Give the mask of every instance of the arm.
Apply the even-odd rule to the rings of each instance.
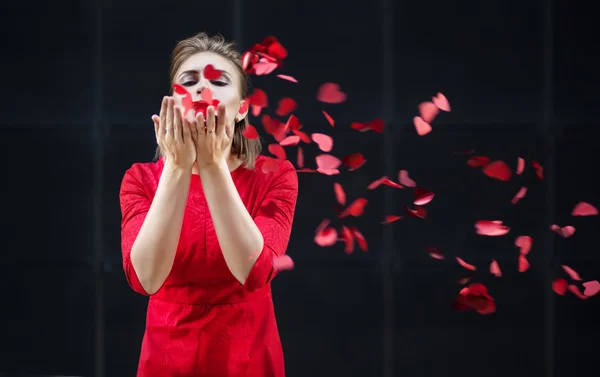
[[[296,204],[298,189],[297,175],[291,163],[286,162],[274,173],[275,177],[256,218],[252,219],[238,193],[226,164],[213,165],[201,172],[201,179],[218,240],[226,263],[233,276],[249,291],[254,291],[268,284],[275,275],[272,266],[273,256],[284,254],[288,244]]]
[[[121,187],[120,200],[123,218],[122,223],[122,248],[124,268],[128,282],[136,292],[148,295],[156,293],[163,284],[171,270],[179,240],[191,178],[191,169],[179,169],[171,168],[166,164],[163,170],[154,199],[151,202],[145,193],[141,182],[129,172],[126,173]]]

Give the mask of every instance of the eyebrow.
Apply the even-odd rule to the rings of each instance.
[[[179,75],[180,78],[187,74],[193,74],[198,75],[200,71],[196,70],[187,70],[183,72]],[[230,74],[226,71],[222,70],[217,70],[224,76],[229,80],[231,80],[231,78]]]

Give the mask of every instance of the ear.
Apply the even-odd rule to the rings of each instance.
[[[236,123],[240,121],[246,117],[248,113],[249,107],[249,101],[245,99],[243,99],[240,104],[240,106],[238,112],[235,117],[235,121]]]

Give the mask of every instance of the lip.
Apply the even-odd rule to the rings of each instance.
[[[205,116],[206,116],[207,109],[211,104],[203,100],[200,100],[192,102],[192,107],[196,114],[201,113]],[[212,106],[217,107],[219,103],[219,101],[217,100],[213,100],[213,102]]]

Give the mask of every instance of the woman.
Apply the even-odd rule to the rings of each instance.
[[[247,77],[242,68],[239,53],[221,37],[210,37],[202,33],[178,43],[171,58],[171,83],[184,86],[196,102],[201,99],[203,90],[210,89],[214,98],[220,102],[216,109],[212,105],[195,115],[183,114],[181,99],[169,97],[163,99],[160,115],[153,118],[160,159],[153,163],[136,163],[125,173],[120,192],[122,216],[122,245],[123,263],[128,283],[137,292],[150,296],[137,376],[170,377],[284,376],[283,355],[274,313],[270,284],[277,271],[273,267],[273,258],[284,254],[288,244],[298,192],[297,173],[289,161],[277,160],[275,172],[261,168],[269,158],[260,155],[260,141],[247,139],[241,134],[247,123]],[[208,81],[202,72],[209,64],[211,71],[221,71],[220,77]]]

